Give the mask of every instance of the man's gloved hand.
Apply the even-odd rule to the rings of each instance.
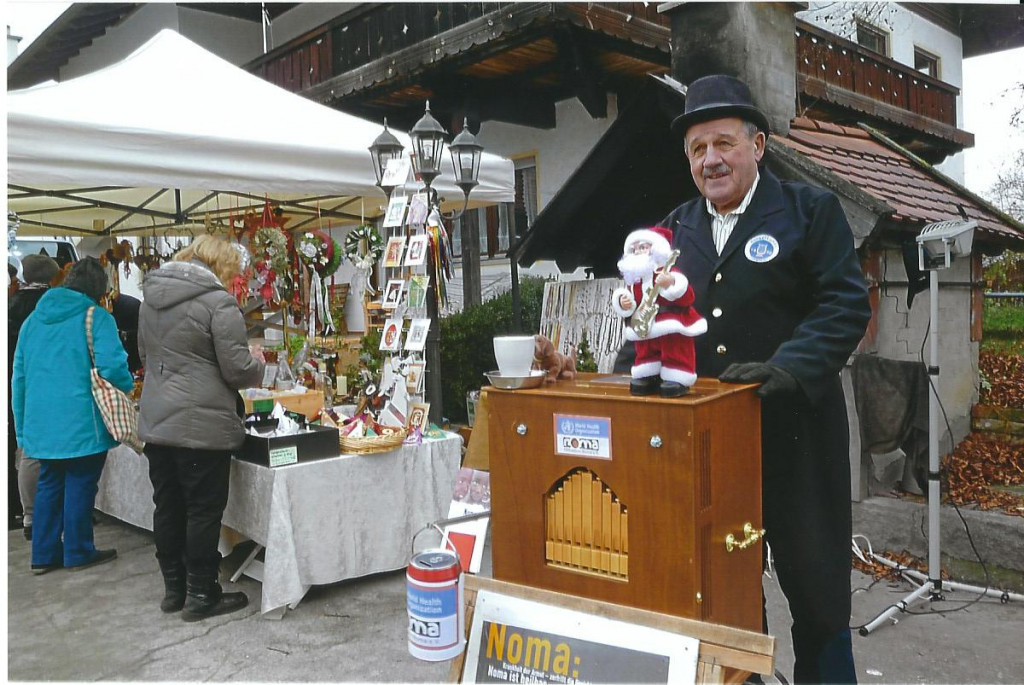
[[[793,375],[780,367],[765,363],[733,363],[719,376],[718,381],[730,383],[763,383],[756,391],[756,394],[763,398],[780,394],[796,392],[799,387],[797,380]]]

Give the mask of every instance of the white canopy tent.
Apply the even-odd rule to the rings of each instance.
[[[8,93],[8,207],[20,217],[19,235],[135,235],[180,233],[183,225],[201,225],[271,199],[296,219],[287,228],[315,224],[317,211],[337,225],[380,215],[385,198],[376,184],[368,147],[381,132],[383,125],[339,112],[284,90],[229,63],[170,30],[164,30],[119,63],[77,78]],[[514,169],[511,160],[484,153],[478,185],[471,193],[470,206],[514,201]],[[434,185],[446,206],[462,205],[463,194],[452,182],[454,175],[450,156]],[[407,149],[412,148],[407,134],[392,130]],[[415,192],[420,184],[412,180],[406,190]]]

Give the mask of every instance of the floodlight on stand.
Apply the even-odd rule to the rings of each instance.
[[[916,239],[918,245],[919,263],[919,270],[933,270],[950,268],[952,262],[955,257],[970,255],[972,249],[974,229],[978,226],[976,221],[958,219],[937,222],[926,225]]]
[[[958,219],[927,224],[917,237],[920,270],[929,270],[929,325],[930,359],[927,371],[929,382],[928,431],[928,490],[927,494],[928,550],[927,576],[909,569],[897,569],[899,574],[920,583],[919,587],[858,629],[861,635],[867,635],[878,627],[885,624],[898,612],[906,612],[911,602],[926,599],[933,601],[943,600],[943,587],[973,592],[983,596],[997,597],[1002,601],[1024,601],[1024,596],[991,587],[982,588],[942,579],[941,572],[941,545],[940,516],[941,482],[939,444],[939,417],[940,409],[937,385],[940,371],[938,355],[939,351],[939,286],[938,271],[950,267],[954,258],[970,256],[977,221]],[[870,551],[872,557],[884,564],[888,560]]]
[[[394,159],[400,159],[405,148],[398,139],[388,130],[387,119],[384,117],[384,131],[377,137],[369,148],[377,181],[376,184],[385,192],[389,199],[395,186],[387,186],[381,185],[389,162]]]
[[[430,114],[429,101],[427,101],[424,115],[414,126],[409,134],[411,139],[413,148],[412,157],[413,170],[429,189],[432,182],[439,174],[446,133],[444,129],[436,119]]]

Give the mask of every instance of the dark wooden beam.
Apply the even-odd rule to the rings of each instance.
[[[558,48],[560,68],[564,84],[570,88],[592,118],[607,118],[607,94],[600,82],[600,72],[594,63],[590,52],[582,40],[578,39],[574,30],[568,27],[557,27],[554,32],[554,39]]]
[[[488,80],[461,78],[456,79],[443,75],[437,75],[437,80],[426,80],[434,94],[430,108],[448,114],[463,110],[474,111],[478,121],[499,121],[537,128],[551,129],[556,125],[555,112],[556,92],[549,89],[539,89],[513,76],[499,80]]]

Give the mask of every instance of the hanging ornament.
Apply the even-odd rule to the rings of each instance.
[[[446,308],[449,303],[447,292],[447,284],[452,276],[452,254],[449,238],[440,215],[435,208],[427,218],[426,231],[429,238],[429,246],[430,260],[434,270],[434,284],[437,305],[439,310]]]
[[[370,273],[383,254],[384,246],[382,237],[372,225],[364,224],[351,230],[347,235],[344,242],[344,255],[353,265],[357,271],[357,279],[364,288],[371,294],[375,293],[369,278]],[[358,285],[354,282],[353,287],[358,290]]]

